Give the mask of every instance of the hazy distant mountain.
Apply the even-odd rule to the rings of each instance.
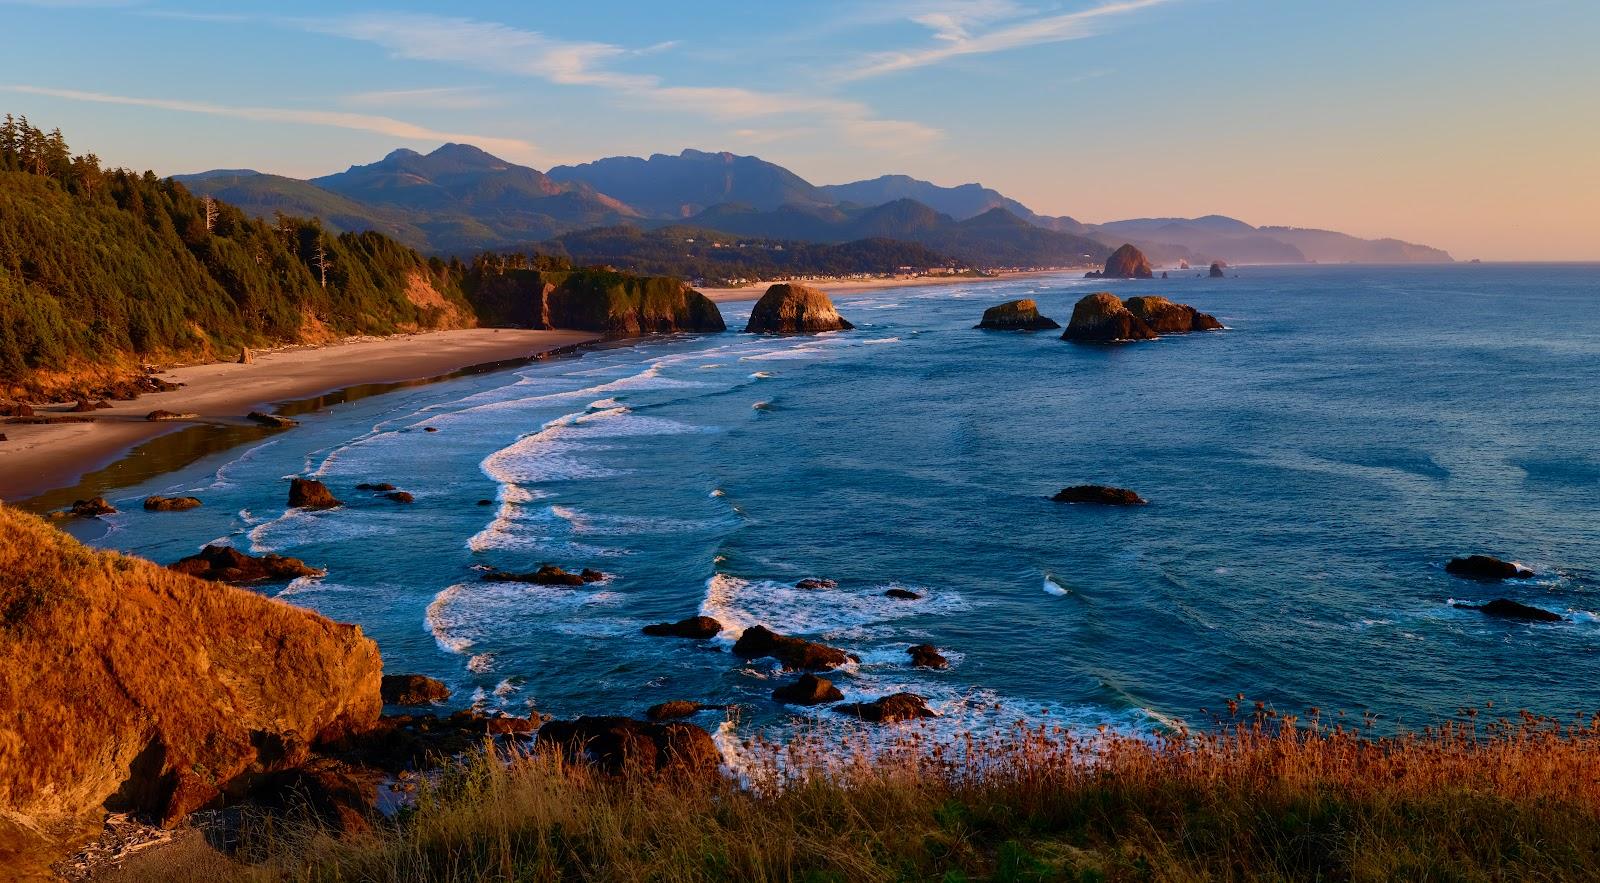
[[[820,206],[835,201],[793,172],[757,157],[686,150],[675,156],[658,153],[644,160],[636,157],[612,157],[574,166],[560,166],[550,169],[549,176],[559,182],[584,183],[636,208],[640,213],[659,218],[684,218],[721,203],[744,204],[760,210],[771,210],[787,204]]]
[[[1260,232],[1296,246],[1309,260],[1324,262],[1404,263],[1415,262],[1449,262],[1453,260],[1447,251],[1390,238],[1367,240],[1341,233],[1323,230],[1285,227],[1261,227]]]
[[[1182,257],[1195,261],[1225,260],[1231,263],[1369,262],[1447,262],[1453,259],[1445,251],[1392,240],[1366,240],[1340,233],[1282,227],[1255,227],[1242,221],[1217,214],[1198,218],[1146,218],[1125,220],[1096,225],[1091,235],[1105,243],[1132,241],[1157,261],[1170,262]]]

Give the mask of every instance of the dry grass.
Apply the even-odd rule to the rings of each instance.
[[[262,825],[252,831],[226,873],[214,856],[145,863],[131,879],[284,881],[739,880],[763,881],[1324,879],[1571,880],[1600,878],[1600,723],[1589,719],[1567,724],[1527,717],[1477,727],[1473,715],[1443,728],[1386,739],[1314,719],[1293,721],[1263,711],[1205,734],[1150,737],[1021,728],[994,740],[936,744],[914,727],[876,745],[870,757],[822,731],[785,744],[746,743],[745,782],[611,782],[544,756],[521,756],[508,765],[487,755],[465,764],[422,792],[416,807],[371,835],[340,841],[308,828]]]

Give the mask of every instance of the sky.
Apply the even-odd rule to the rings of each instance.
[[[0,0],[0,112],[21,113],[109,164],[169,174],[238,167],[308,178],[376,160],[398,146],[424,151],[447,141],[466,142],[539,169],[606,156],[678,152],[685,147],[759,155],[822,185],[897,172],[947,185],[978,181],[1043,212],[1095,223],[1131,217],[1225,214],[1253,223],[1322,227],[1369,237],[1392,236],[1448,249],[1459,260],[1600,260],[1600,0],[879,0],[875,2],[495,2],[193,3],[170,0]]]

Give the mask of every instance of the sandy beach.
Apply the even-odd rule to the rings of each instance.
[[[932,276],[900,277],[864,280],[812,281],[803,283],[823,290],[832,297],[891,288],[963,283],[977,284],[1013,279],[1083,272],[1080,268],[1076,270],[1070,269],[1039,270],[1003,272],[988,276]],[[734,288],[702,288],[698,290],[715,302],[728,302],[751,301],[758,299],[772,283],[763,282]]]
[[[47,424],[0,424],[5,441],[0,441],[0,499],[19,500],[74,483],[84,475],[119,458],[132,447],[160,435],[200,423],[241,423],[251,410],[269,410],[272,403],[305,398],[356,385],[424,379],[483,364],[522,358],[599,339],[595,332],[498,329],[467,329],[254,352],[252,364],[214,363],[174,368],[159,376],[185,386],[175,391],[147,394],[128,402],[112,402],[113,408],[93,412],[94,422]],[[144,416],[156,410],[198,415],[191,420],[150,422]],[[70,405],[35,408],[40,416],[64,414]]]

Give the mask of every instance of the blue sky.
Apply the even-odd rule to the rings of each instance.
[[[1392,235],[1449,248],[1459,257],[1600,259],[1600,99],[1600,3],[1593,0],[939,0],[935,2],[417,3],[400,2],[203,4],[152,0],[0,1],[0,108],[23,113],[111,163],[171,173],[240,166],[306,177],[373,160],[399,145],[425,150],[446,140],[466,141],[537,168],[609,155],[675,152],[685,147],[758,154],[822,184],[901,172],[947,184],[980,180],[1042,211],[1097,221],[1133,216],[1226,213],[1256,223],[1330,227],[1364,235]]]

